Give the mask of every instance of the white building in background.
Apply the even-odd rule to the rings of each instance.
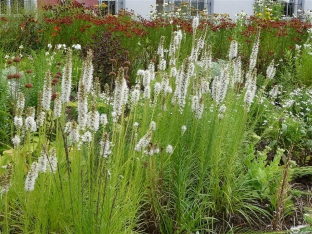
[[[253,5],[255,1],[253,0],[211,0],[211,8],[210,12],[215,13],[219,13],[223,14],[224,13],[228,13],[232,19],[235,15],[236,14],[242,12],[242,11],[248,14],[249,15],[253,14]]]
[[[116,14],[120,9],[133,10],[138,14],[145,18],[149,18],[149,14],[151,9],[150,6],[158,4],[158,9],[163,9],[162,6],[167,3],[168,4],[178,6],[183,2],[187,2],[200,11],[207,9],[208,14],[217,13],[221,14],[225,13],[229,14],[232,18],[238,13],[243,11],[249,15],[253,15],[253,5],[256,0],[59,0],[61,1],[75,1],[84,4],[88,7],[104,3],[108,6],[106,11],[111,14]],[[9,12],[20,12],[16,7],[28,9],[48,4],[56,4],[58,0],[0,0],[0,14],[5,14]],[[282,2],[285,6],[285,15],[290,16],[297,15],[298,13],[305,12],[312,9],[312,0],[272,0]]]
[[[151,5],[155,6],[156,4],[159,6],[158,9],[162,9],[162,7],[166,2],[168,5],[172,3],[176,6],[180,6],[181,2],[186,2],[192,5],[196,9],[200,11],[207,9],[209,14],[216,13],[227,13],[231,16],[236,16],[234,15],[243,11],[249,14],[253,14],[253,5],[255,0],[124,0],[122,6],[123,9],[133,10],[144,18],[148,18],[150,10]],[[114,2],[113,0],[111,1],[102,1],[105,2]]]
[[[150,6],[152,5],[156,5],[156,0],[124,0],[124,7],[122,8],[129,10],[134,10],[137,14],[142,16],[144,18],[149,18],[150,10],[151,10]]]
[[[234,15],[243,11],[249,15],[253,15],[253,5],[256,0],[111,0],[109,1],[101,1],[110,4],[115,4],[115,2],[119,2],[119,9],[117,6],[116,10],[123,9],[133,10],[144,18],[148,18],[150,10],[150,5],[154,5],[158,4],[161,8],[163,4],[167,3],[168,5],[172,2],[175,6],[179,6],[183,2],[187,2],[191,4],[194,8],[200,11],[206,9],[209,14],[216,13],[221,13],[219,14],[227,13],[233,18],[236,16]],[[301,13],[312,9],[312,0],[272,0],[275,1],[282,2],[284,5],[284,14],[287,16],[296,16]]]

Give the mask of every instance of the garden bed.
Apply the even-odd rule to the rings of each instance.
[[[311,231],[311,198],[312,96],[310,68],[312,51],[310,21],[270,19],[259,14],[249,17],[240,13],[235,21],[219,14],[207,20],[204,15],[190,19],[182,9],[173,17],[158,17],[152,20],[133,19],[134,15],[124,11],[116,16],[101,17],[90,14],[83,8],[66,5],[44,10],[40,17],[2,18],[0,24],[3,39],[0,43],[0,147],[1,151],[0,164],[0,232],[7,233],[243,233],[286,233],[294,226],[305,225],[306,232]],[[18,30],[11,30],[17,25]]]

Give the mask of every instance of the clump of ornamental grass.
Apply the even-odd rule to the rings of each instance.
[[[68,48],[66,63],[63,67],[61,81],[52,86],[52,72],[47,71],[44,80],[43,89],[38,95],[38,106],[35,114],[33,107],[28,107],[25,113],[25,99],[23,93],[19,93],[14,117],[15,135],[12,141],[14,145],[13,157],[15,167],[23,169],[13,174],[15,181],[9,184],[9,179],[4,180],[2,187],[6,197],[6,207],[15,202],[21,206],[10,206],[9,210],[5,208],[5,214],[1,214],[11,221],[6,223],[5,230],[13,230],[14,224],[19,224],[20,228],[14,228],[15,231],[26,232],[31,229],[40,232],[50,230],[60,230],[60,223],[70,222],[66,228],[77,231],[94,233],[99,232],[129,233],[135,224],[138,199],[141,195],[140,187],[136,188],[142,178],[140,170],[133,174],[131,169],[137,162],[126,156],[112,158],[113,149],[120,150],[123,142],[113,148],[112,140],[121,139],[126,130],[115,126],[109,129],[105,129],[104,113],[102,113],[100,126],[100,116],[97,110],[98,103],[94,94],[93,69],[91,61],[92,51],[88,52],[88,56],[84,63],[78,90],[78,118],[75,122],[65,114],[66,105],[69,103],[72,86],[72,69],[71,50]],[[120,209],[114,206],[122,203],[124,215],[124,219],[119,215]],[[14,218],[17,212],[24,212],[18,220]],[[130,186],[128,178],[135,176]],[[118,74],[122,82],[124,73]],[[100,147],[96,146],[96,139],[99,139]],[[11,189],[7,194],[7,187],[12,184]],[[140,190],[131,192],[130,187]],[[22,197],[13,195],[22,192]],[[119,116],[123,110],[117,108]],[[82,214],[87,215],[88,219],[82,218]],[[115,102],[118,102],[118,96],[116,92]],[[59,212],[59,217],[54,216],[55,212]],[[11,200],[11,193],[15,199]],[[48,203],[46,197],[50,197]],[[38,203],[41,208],[37,209]]]
[[[148,230],[151,226],[161,233],[228,230],[233,219],[238,217],[246,222],[255,224],[259,215],[269,215],[257,202],[260,197],[254,191],[246,172],[244,150],[248,118],[256,92],[256,63],[259,46],[259,34],[253,46],[248,69],[244,76],[241,60],[237,53],[239,44],[232,40],[227,62],[221,68],[219,76],[212,78],[212,48],[206,43],[207,31],[197,31],[198,19],[193,20],[193,39],[190,54],[181,59],[179,55],[183,47],[183,35],[181,31],[175,32],[167,49],[165,45],[166,37],[162,38],[156,52],[160,63],[150,62],[146,69],[138,69],[134,87],[128,87],[126,64],[114,71],[114,90],[106,84],[103,93],[99,87],[99,79],[94,77],[94,68],[91,59],[94,51],[90,50],[83,64],[78,86],[77,99],[71,100],[73,66],[71,50],[67,50],[66,61],[63,66],[61,80],[52,87],[51,83],[53,79],[50,70],[46,71],[43,88],[39,94],[37,107],[24,107],[23,94],[19,94],[17,109],[14,117],[13,160],[15,167],[9,189],[0,200],[1,206],[6,207],[0,215],[7,218],[4,229],[19,232],[58,232],[63,231],[87,233],[125,233]],[[77,117],[68,115],[67,109],[68,105],[77,110]]]

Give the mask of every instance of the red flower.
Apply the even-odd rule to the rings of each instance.
[[[52,37],[55,37],[57,34],[54,32],[52,32]]]
[[[57,24],[54,28],[55,31],[59,31],[61,29]]]
[[[1,20],[4,21],[8,21],[5,17],[1,17]]]

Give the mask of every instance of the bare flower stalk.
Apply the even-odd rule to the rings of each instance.
[[[37,112],[37,125],[40,127],[42,127],[44,124],[45,117],[45,113],[42,108],[42,93],[40,90],[38,93],[38,97]]]
[[[282,180],[278,189],[277,197],[276,202],[276,209],[274,213],[272,224],[272,230],[277,231],[278,231],[282,230],[283,216],[285,212],[286,204],[289,198],[288,194],[290,190],[289,180],[290,174],[289,176],[290,168],[290,162],[294,145],[295,144],[292,144],[288,152],[285,165],[284,167],[283,176]]]
[[[51,74],[49,70],[46,74],[44,82],[44,84],[42,96],[42,109],[46,111],[50,110],[50,106],[52,94],[52,88],[51,83],[52,79],[51,78]]]

